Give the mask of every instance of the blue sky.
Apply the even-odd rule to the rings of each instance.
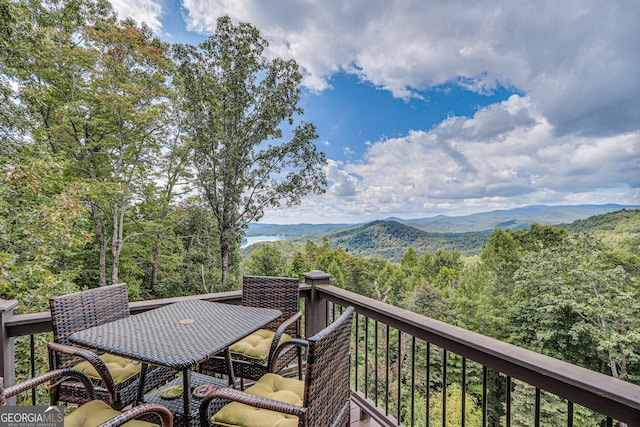
[[[295,59],[303,70],[303,119],[317,125],[319,149],[327,154],[328,189],[324,195],[306,197],[300,206],[267,211],[261,223],[353,223],[396,216],[407,219],[439,215],[458,215],[537,204],[552,205],[594,203],[640,204],[640,35],[636,27],[640,19],[640,3],[636,0],[540,0],[536,2],[400,0],[181,0],[113,0],[117,13],[145,22],[166,42],[198,44],[215,31],[216,18],[227,14],[236,22],[251,22],[271,44],[267,55]]]

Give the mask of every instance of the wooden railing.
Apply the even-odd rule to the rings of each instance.
[[[331,286],[329,275],[316,271],[306,274],[301,290],[305,314],[304,320],[306,336],[310,336],[324,327],[346,306],[353,306],[356,310],[352,343],[352,398],[362,410],[361,418],[373,417],[382,425],[405,425],[446,426],[455,418],[460,426],[471,425],[470,413],[480,414],[482,426],[504,425],[511,426],[515,402],[512,392],[522,383],[531,388],[531,425],[549,425],[544,413],[544,402],[551,396],[562,402],[559,411],[565,419],[560,425],[579,426],[580,407],[587,408],[602,418],[602,425],[640,426],[640,386],[629,383],[496,340],[347,291]],[[14,302],[0,300],[0,336],[3,346],[0,363],[0,376],[5,376],[7,385],[14,382],[14,338],[52,331],[49,312],[20,315],[13,315]],[[240,303],[240,291],[184,297],[232,303]],[[175,298],[131,303],[132,315],[182,299]],[[461,392],[457,403],[448,391],[454,384]],[[480,400],[467,399],[472,388]],[[437,423],[432,420],[434,411],[440,415]],[[460,415],[450,415],[454,407],[460,410]],[[496,403],[496,396],[503,400]]]

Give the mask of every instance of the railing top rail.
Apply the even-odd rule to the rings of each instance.
[[[613,418],[640,426],[640,386],[593,371],[458,327],[329,285],[317,285],[316,290],[323,298],[340,305],[351,305],[356,308],[356,312],[416,337],[424,340],[493,369],[574,402],[588,407]]]

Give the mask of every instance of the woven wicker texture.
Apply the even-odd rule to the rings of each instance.
[[[69,337],[73,342],[154,365],[169,367],[178,370],[186,371],[211,356],[229,347],[232,343],[253,332],[281,316],[281,312],[277,310],[209,302],[196,299],[188,299],[139,314],[120,319],[105,325],[101,325],[75,333]],[[183,405],[183,414],[189,412],[191,396],[184,392],[182,401]]]
[[[227,399],[262,408],[286,413],[298,416],[302,425],[309,427],[345,426],[349,425],[350,409],[350,341],[353,315],[354,311],[353,307],[348,307],[337,320],[314,336],[308,339],[307,362],[304,381],[305,381],[304,402],[302,407],[296,406],[231,389],[218,389],[203,399],[200,409],[201,424],[208,420],[208,404],[219,399]]]
[[[281,353],[278,359],[274,361],[274,355],[282,334],[287,333],[293,338],[301,338],[301,315],[299,307],[299,279],[295,278],[262,276],[243,276],[242,302],[243,306],[279,309],[283,315],[263,328],[276,332],[270,347],[269,354],[266,359],[260,361],[233,353],[233,364],[236,377],[256,380],[269,371],[278,372],[287,366],[298,356],[299,375],[301,375],[302,367],[302,356],[299,348],[291,348],[286,352]],[[202,372],[213,373],[222,373],[226,372],[225,360],[221,357],[214,357],[202,364],[200,368]]]
[[[78,371],[67,369],[58,369],[46,373],[5,389],[3,386],[3,379],[0,377],[0,406],[5,406],[7,398],[11,397],[35,387],[41,384],[52,382],[61,378],[70,377],[74,379],[78,384],[82,384],[84,395],[84,400],[80,403],[85,403],[94,399],[95,395],[95,391],[91,380],[82,373]],[[166,407],[156,404],[143,404],[121,413],[115,417],[100,425],[99,427],[115,427],[120,426],[131,420],[135,419],[143,415],[149,417],[149,421],[157,423],[160,422],[163,427],[172,427],[173,423],[173,417],[170,411]],[[57,404],[57,402],[52,394],[52,404]],[[75,410],[83,410],[81,406]],[[115,395],[111,397],[115,400]]]
[[[191,299],[178,302],[110,323],[75,333],[72,338],[74,342],[133,359],[181,370],[189,368],[226,348],[238,339],[255,331],[282,314],[277,310],[239,306]]]
[[[174,415],[174,420],[176,425],[186,425],[184,415],[184,407],[182,398],[172,399],[162,399],[161,394],[163,388],[178,385],[183,386],[183,376],[179,376],[171,382],[146,395],[144,401],[150,403],[155,403],[160,404],[168,408]],[[200,374],[194,372],[190,372],[190,386],[191,392],[198,386],[206,384],[210,384],[217,388],[225,388],[230,387],[226,381],[216,378]],[[188,425],[196,427],[200,425],[198,412],[201,400],[192,395],[190,402],[190,411]],[[210,408],[211,413],[213,413],[221,408],[227,401],[219,401],[217,405]]]
[[[97,288],[49,299],[55,344],[73,345],[69,337],[76,332],[95,326],[103,325],[116,320],[130,317],[128,294],[126,284],[121,284]],[[116,400],[110,403],[117,409],[125,407],[136,400],[138,390],[139,376],[135,376],[122,384],[116,385]],[[69,368],[85,359],[75,356],[84,353],[80,351],[74,351],[70,354],[64,354],[61,348],[54,352],[50,347],[50,369]],[[71,380],[58,388],[58,400],[71,403],[81,403],[84,398],[83,386]],[[145,382],[145,391],[156,387],[174,376],[175,372],[169,369],[151,368],[147,374]],[[108,402],[111,398],[108,388],[103,382],[95,382],[97,397]],[[97,371],[103,376],[111,376],[105,367],[93,364]]]

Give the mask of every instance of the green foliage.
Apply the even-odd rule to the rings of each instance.
[[[622,267],[610,264],[606,248],[596,240],[584,237],[563,240],[562,245],[528,253],[516,275],[518,293],[511,315],[516,342],[540,352],[583,366],[598,369],[601,362],[609,367],[609,375],[625,379],[628,375],[637,380],[639,374],[631,368],[637,369],[639,355],[635,349],[640,348],[640,294],[625,284],[625,273]]]
[[[81,182],[84,202],[89,210],[94,227],[93,235],[99,255],[99,285],[107,284],[107,252],[109,247],[111,283],[118,282],[119,257],[126,238],[124,228],[133,201],[148,178],[153,159],[160,147],[160,132],[167,96],[165,79],[168,75],[170,63],[164,54],[165,48],[146,26],[138,27],[132,21],[118,22],[107,1],[69,0],[68,1],[18,2],[16,8],[25,11],[12,29],[12,37],[8,42],[11,54],[4,57],[2,72],[21,89],[14,94],[26,117],[25,129],[29,131],[29,138],[48,147],[51,152],[64,159],[66,180]]]
[[[229,256],[241,241],[242,231],[249,223],[261,219],[266,207],[297,205],[305,194],[323,192],[326,181],[322,167],[325,163],[325,155],[317,151],[313,140],[317,138],[314,125],[300,121],[294,128],[294,123],[303,110],[299,107],[301,74],[294,60],[268,59],[263,55],[268,44],[255,27],[247,23],[233,24],[230,18],[226,16],[218,19],[215,33],[198,46],[175,46],[174,54],[178,67],[176,82],[181,90],[182,104],[189,133],[193,140],[193,161],[197,174],[197,182],[216,220],[220,242],[221,282],[224,288],[229,278],[229,270],[234,264]],[[292,130],[286,141],[281,126],[284,122]]]
[[[512,412],[511,425],[515,427],[528,427],[535,424],[535,388],[518,381],[514,381],[512,393]],[[554,426],[558,426],[567,425],[568,413],[568,406],[566,401],[543,391],[540,391],[540,419],[545,421],[545,425]],[[591,411],[577,405],[574,406],[573,421],[573,425],[584,427],[600,427],[606,419],[602,416],[596,415]]]
[[[446,393],[446,427],[453,427],[462,425],[462,390],[460,386],[456,384],[447,386]],[[465,425],[472,427],[480,427],[482,424],[482,412],[477,399],[469,394],[464,395],[465,403]],[[429,419],[430,425],[442,425],[443,417],[443,394],[441,390],[436,390],[429,398]],[[426,425],[426,422],[422,419],[419,425]],[[424,414],[423,409],[417,413]]]
[[[270,276],[274,276],[279,277],[286,276],[288,270],[286,261],[283,255],[272,245],[264,245],[252,252],[245,264],[243,270],[247,275]]]
[[[64,182],[61,163],[43,151],[37,150],[36,146],[25,146],[22,151],[16,151],[8,158],[4,152],[0,153],[0,255],[0,296],[5,299],[15,299],[19,301],[18,312],[34,312],[46,310],[49,297],[74,291],[73,281],[82,265],[74,262],[75,255],[82,249],[87,237],[82,228],[84,209],[80,200],[81,188],[73,185],[69,186]]]
[[[307,272],[311,269],[310,265],[305,256],[301,251],[296,251],[294,255],[289,269],[287,275],[289,277],[296,277],[302,280],[303,278],[303,273]]]
[[[333,246],[341,246],[349,249],[349,253],[358,256],[381,258],[400,263],[404,253],[411,247],[418,253],[435,252],[439,249],[448,250],[457,250],[467,255],[476,254],[483,242],[487,237],[487,232],[448,234],[428,233],[419,229],[393,221],[374,221],[363,226],[330,232],[325,235]]]

